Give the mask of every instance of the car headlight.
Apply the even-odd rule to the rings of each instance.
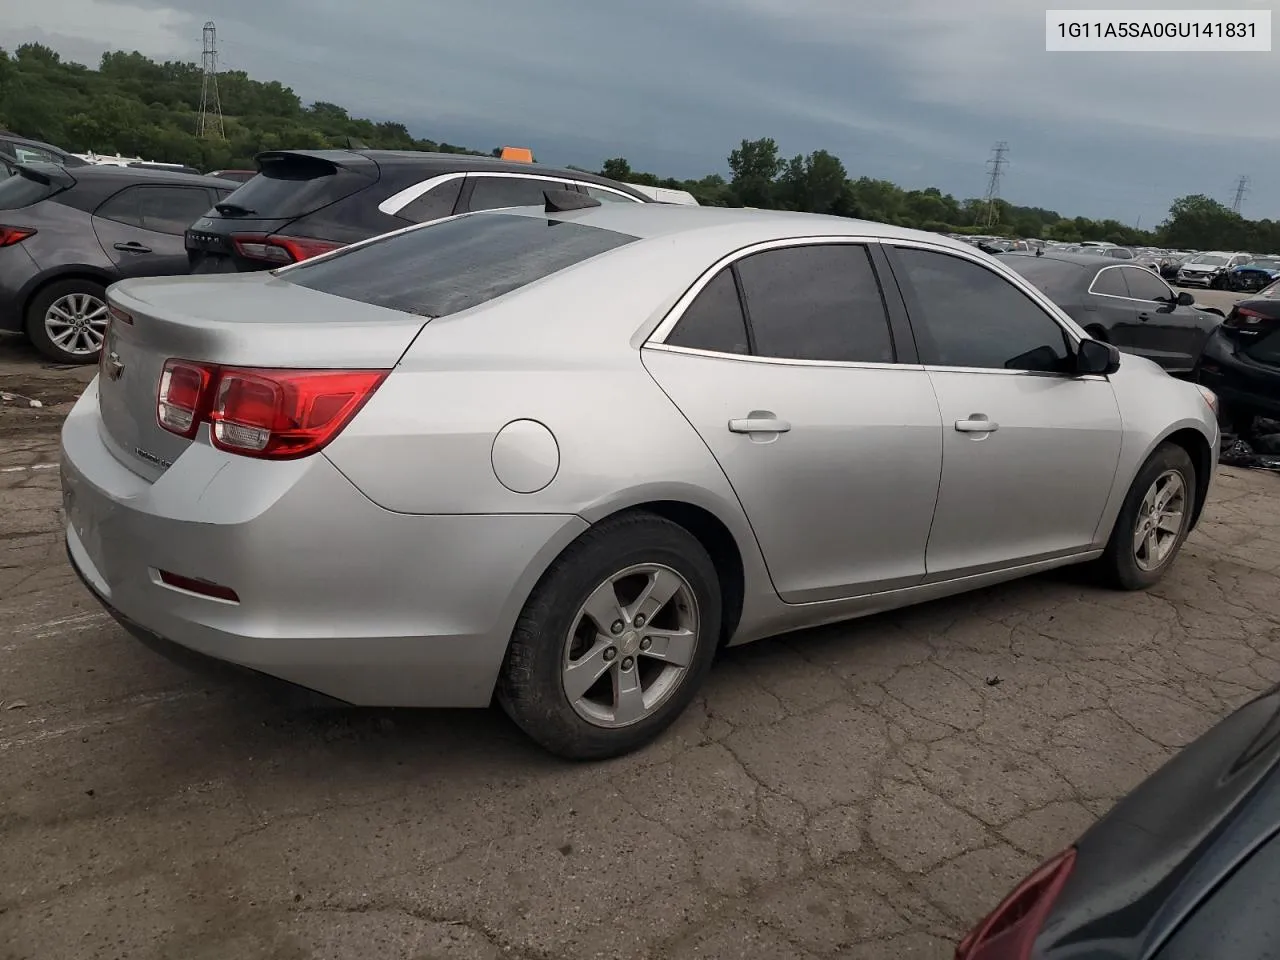
[[[1195,384],[1196,387],[1209,408],[1216,417],[1219,410],[1219,400],[1215,392],[1203,385]]]

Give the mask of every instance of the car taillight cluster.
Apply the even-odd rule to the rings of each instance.
[[[232,235],[231,239],[237,253],[244,258],[284,265],[303,261],[340,248],[345,244],[311,238],[295,237],[273,234],[239,233]]]
[[[1224,322],[1225,327],[1244,330],[1260,329],[1265,325],[1276,322],[1275,319],[1261,312],[1247,308],[1237,306],[1231,313]]]
[[[0,248],[11,246],[21,242],[38,232],[32,228],[16,227],[0,225]]]
[[[1069,848],[1043,864],[1030,874],[986,917],[964,939],[955,951],[955,960],[1029,960],[1035,942],[1053,906],[1070,876],[1075,864],[1076,850]]]
[[[258,458],[281,460],[303,457],[319,451],[339,433],[379,387],[388,374],[388,370],[313,370],[231,367],[170,358],[164,365],[157,394],[157,420],[161,427],[180,436],[192,439],[202,423],[210,423],[211,443],[221,450]]]

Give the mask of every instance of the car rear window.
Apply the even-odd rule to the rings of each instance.
[[[317,262],[303,264],[281,273],[280,277],[301,286],[345,298],[432,318],[447,316],[472,308],[588,259],[635,241],[637,237],[580,224],[519,215],[482,213],[446,220],[382,238]]]
[[[264,158],[261,162],[261,172],[233,192],[225,201],[229,208],[223,215],[273,219],[293,219],[311,213],[354,194],[372,182],[368,177],[344,170],[326,159],[302,155],[287,155],[280,157]]]
[[[62,189],[59,185],[24,176],[19,169],[16,174],[0,180],[0,210],[11,210],[29,206],[54,195]]]
[[[1062,298],[1077,291],[1086,281],[1086,270],[1082,266],[1049,257],[1018,257],[1000,258],[1035,286],[1052,299]]]

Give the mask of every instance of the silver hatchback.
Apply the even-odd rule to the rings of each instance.
[[[720,646],[886,610],[1086,560],[1118,588],[1145,588],[1163,575],[1198,518],[1214,473],[1217,432],[1213,395],[1093,340],[1017,273],[962,242],[877,224],[801,214],[615,203],[568,211],[549,205],[467,215],[386,235],[270,274],[123,281],[109,291],[113,317],[100,373],[66,420],[62,436],[68,555],[87,586],[132,631],[362,705],[481,707],[497,697],[521,728],[553,752],[582,759],[618,755],[651,740],[689,704]]]

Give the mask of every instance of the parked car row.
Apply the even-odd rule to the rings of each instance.
[[[247,180],[238,171],[222,171],[235,179],[187,174],[146,164],[68,166],[36,160],[8,165],[13,174],[0,182],[0,330],[23,331],[45,356],[62,363],[91,363],[98,357],[106,324],[106,287],[129,277],[265,270],[296,262],[404,226],[465,212],[540,203],[547,189],[565,189],[612,203],[661,203],[641,190],[588,173],[494,158],[409,151],[273,151],[258,157],[259,172]]]

